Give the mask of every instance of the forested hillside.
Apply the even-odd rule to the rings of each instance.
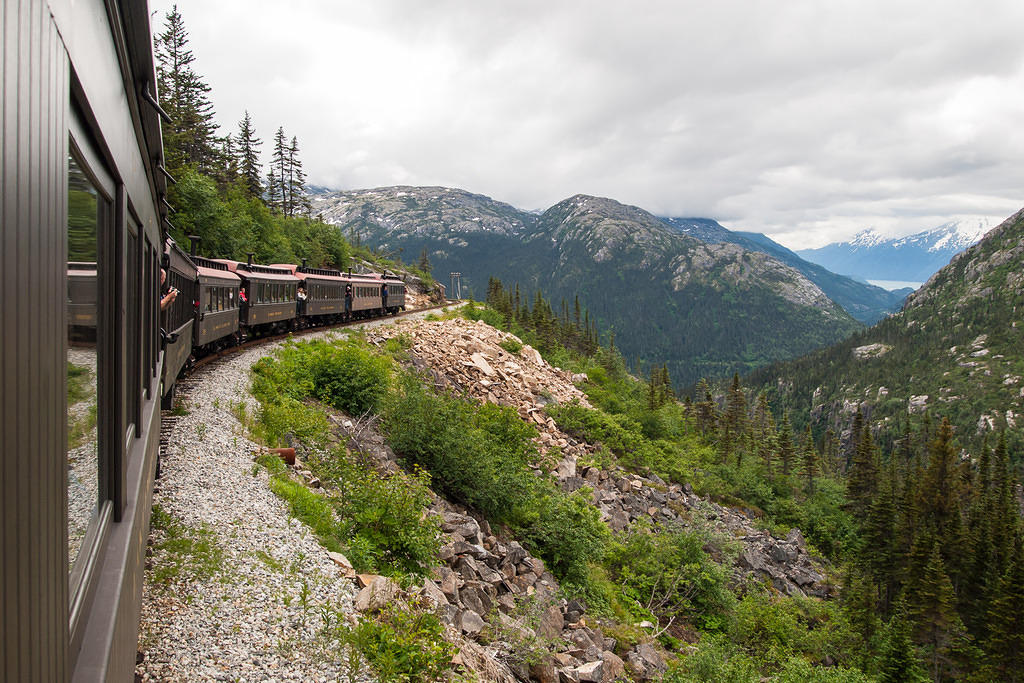
[[[796,360],[762,369],[749,376],[750,384],[762,388],[776,405],[810,421],[819,435],[829,427],[838,433],[848,429],[854,412],[859,409],[882,427],[882,439],[892,440],[902,432],[905,415],[928,412],[937,419],[948,417],[962,444],[977,446],[985,436],[1006,428],[1011,451],[1018,452],[1024,444],[1021,434],[1024,405],[1024,274],[1024,212],[1018,212],[990,232],[981,242],[962,253],[909,298],[902,312],[838,344]]]

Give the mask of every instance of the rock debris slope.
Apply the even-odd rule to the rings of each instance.
[[[381,344],[389,337],[404,335],[411,343],[409,351],[415,365],[430,372],[436,384],[463,391],[476,398],[515,408],[521,417],[538,426],[537,443],[543,456],[556,445],[563,456],[553,471],[563,489],[570,491],[587,486],[593,490],[593,500],[612,529],[620,532],[633,521],[644,518],[687,525],[694,516],[743,541],[736,569],[738,574],[751,574],[770,581],[778,590],[789,595],[827,596],[831,590],[819,562],[808,554],[801,534],[796,529],[785,539],[774,538],[766,531],[756,529],[752,520],[743,513],[697,497],[689,486],[668,485],[655,475],[646,477],[620,470],[576,466],[596,449],[559,430],[552,419],[544,415],[543,408],[547,403],[577,400],[587,406],[584,395],[572,382],[586,379],[548,365],[534,348],[524,344],[516,354],[503,349],[500,343],[519,339],[482,323],[457,319],[445,321],[419,321],[380,328],[370,341]]]

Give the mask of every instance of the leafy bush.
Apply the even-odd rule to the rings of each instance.
[[[727,567],[715,562],[704,549],[712,540],[709,535],[700,532],[652,526],[647,523],[636,523],[610,547],[606,564],[614,580],[621,585],[626,598],[642,609],[662,616],[682,618],[706,631],[722,630],[726,625],[724,618],[736,601],[727,586],[730,576]]]
[[[500,347],[509,353],[514,355],[519,353],[523,347],[523,343],[513,338],[506,338],[499,342]]]
[[[444,639],[444,626],[437,617],[430,613],[393,601],[374,619],[364,619],[353,628],[343,627],[340,632],[340,639],[365,658],[380,680],[390,682],[400,681],[423,682],[440,680],[451,668],[451,661],[457,649]]]
[[[262,359],[253,366],[254,379],[253,392],[264,403],[278,401],[284,396],[300,401],[307,398],[313,398],[354,415],[376,410],[388,390],[391,371],[390,359],[375,354],[362,342],[356,339],[346,339],[332,343],[323,341],[287,343],[272,356]]]
[[[357,571],[425,576],[436,563],[441,543],[440,519],[436,516],[423,514],[431,503],[429,475],[421,470],[409,475],[400,472],[386,477],[351,463],[339,453],[334,460],[343,463],[338,481],[340,494],[334,502],[341,521],[340,530],[343,538],[348,538],[348,557]]]
[[[537,434],[533,427],[524,423],[512,409],[487,403],[477,404],[453,396],[434,393],[413,376],[405,376],[386,404],[384,426],[391,447],[409,462],[430,471],[435,486],[449,498],[479,510],[494,523],[506,524],[522,536],[526,543],[546,561],[556,575],[568,583],[580,586],[586,583],[589,563],[601,559],[608,532],[597,511],[583,493],[567,495],[557,489],[551,481],[534,475],[529,465],[538,455],[531,439]]]

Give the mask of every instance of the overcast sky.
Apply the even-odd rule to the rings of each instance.
[[[199,73],[209,85],[222,133],[233,132],[248,108],[267,153],[278,125],[297,137],[310,182],[344,190],[402,184],[458,187],[527,209],[543,209],[577,192],[608,197],[663,215],[712,217],[733,229],[763,231],[792,249],[819,246],[872,226],[889,235],[906,235],[962,216],[989,216],[996,222],[1024,206],[1024,3],[1020,0],[773,0],[635,0],[363,0],[178,0]],[[157,33],[172,2],[150,0]]]

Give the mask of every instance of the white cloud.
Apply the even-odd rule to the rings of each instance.
[[[1023,204],[1024,45],[1017,29],[1024,24],[1024,4],[1015,0],[923,1],[730,0],[713,3],[674,0],[471,3],[457,0],[423,3],[410,0],[265,2],[178,0],[200,73],[207,79],[224,130],[233,130],[247,107],[266,142],[279,125],[298,137],[311,182],[344,188],[405,184],[434,184],[463,187],[524,208],[544,208],[578,191],[607,196],[663,214],[711,216],[734,228],[765,231],[793,247],[816,246],[872,226],[897,235],[924,229],[961,215],[1007,216]],[[170,2],[153,2],[158,27]]]

